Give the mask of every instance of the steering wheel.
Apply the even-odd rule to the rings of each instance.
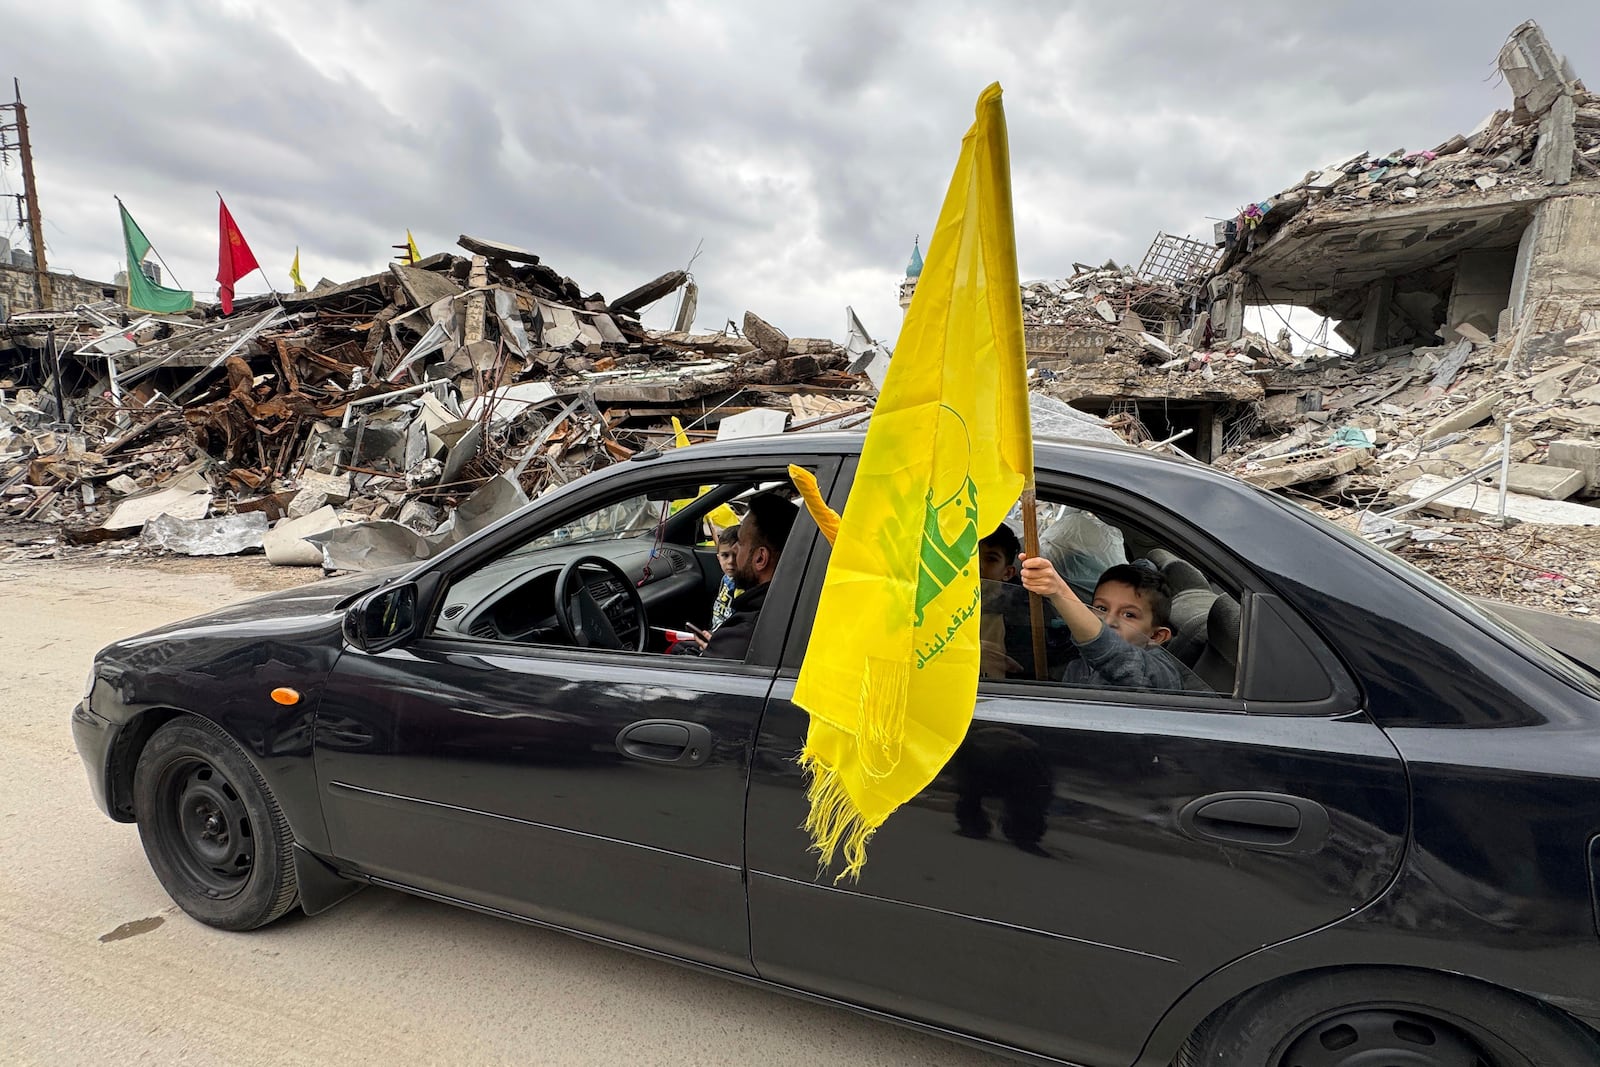
[[[568,642],[576,646],[638,651],[644,651],[648,631],[646,609],[635,583],[614,563],[600,556],[589,555],[573,559],[562,568],[556,580],[554,614],[558,625]]]

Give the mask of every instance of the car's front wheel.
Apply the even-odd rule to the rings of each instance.
[[[1594,1036],[1550,1008],[1474,981],[1406,969],[1353,969],[1319,974],[1253,991],[1219,1011],[1192,1037],[1176,1061],[1183,1067],[1388,1067],[1563,1067],[1600,1063],[1600,1046]]]
[[[291,832],[266,782],[241,750],[219,727],[199,717],[183,716],[165,723],[151,736],[139,758],[133,782],[136,816],[144,849],[159,882],[176,903],[196,920],[222,929],[251,930],[281,917],[297,900]]]

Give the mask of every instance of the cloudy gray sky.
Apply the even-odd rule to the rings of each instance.
[[[123,253],[113,194],[120,195],[185,287],[215,292],[218,189],[276,287],[287,288],[287,267],[298,244],[305,278],[345,280],[380,269],[409,226],[425,254],[452,248],[462,232],[529,247],[584,288],[615,296],[659,273],[694,261],[702,329],[752,310],[795,335],[843,336],[844,305],[852,304],[875,335],[892,340],[901,318],[894,296],[914,235],[930,232],[978,91],[995,79],[1006,88],[1021,274],[1026,278],[1070,275],[1072,262],[1136,261],[1158,230],[1208,236],[1211,220],[1278,191],[1310,169],[1363,149],[1428,148],[1510,102],[1493,58],[1518,21],[1534,17],[1592,86],[1600,80],[1600,4],[1589,0],[1421,3],[992,3],[694,2],[449,5],[411,0],[248,3],[241,0],[0,0],[0,73],[19,77],[30,118],[51,267],[109,281]],[[21,191],[15,158],[0,177],[0,192]],[[12,211],[0,234],[25,245]],[[670,319],[669,300],[646,321]],[[240,292],[264,291],[258,274]]]

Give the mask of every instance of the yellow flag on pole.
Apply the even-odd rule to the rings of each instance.
[[[294,258],[289,271],[289,276],[294,288],[294,292],[305,292],[306,288],[301,277],[300,271],[299,254],[298,247],[296,247]]]
[[[407,251],[410,258],[410,263],[415,264],[421,260],[421,256],[411,231],[407,228]]]
[[[978,541],[1000,524],[1030,479],[1033,462],[1007,140],[999,83],[985,89],[978,100],[874,414],[837,535],[793,700],[811,716],[800,763],[809,776],[807,830],[825,868],[842,857],[842,877],[859,877],[869,838],[894,810],[928,786],[960,744],[972,719],[980,666]]]

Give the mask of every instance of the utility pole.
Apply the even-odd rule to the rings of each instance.
[[[0,111],[8,109],[14,111],[15,121],[11,126],[0,126],[0,152],[14,147],[19,153],[23,172],[24,196],[32,249],[36,296],[39,310],[49,309],[53,304],[34,172],[32,154],[24,105],[21,99],[19,81],[14,77],[15,103],[11,105],[0,105]],[[6,143],[5,134],[15,131],[15,144]]]

